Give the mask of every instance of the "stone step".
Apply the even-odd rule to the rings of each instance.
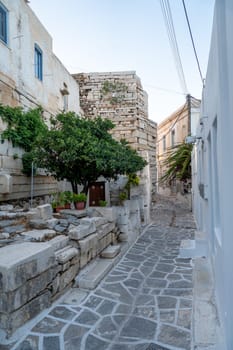
[[[179,256],[182,258],[192,258],[197,257],[208,256],[208,245],[206,240],[202,239],[197,239],[193,240],[190,239],[186,240],[182,240],[181,243],[180,247]]]
[[[103,258],[97,258],[92,262],[87,265],[79,274],[76,278],[75,281],[75,287],[77,287],[90,290],[95,288],[107,274],[118,262],[125,253],[129,248],[129,246],[128,242],[125,242],[119,245],[119,251],[117,255],[113,258],[109,259]]]
[[[104,258],[111,259],[117,256],[120,252],[120,245],[111,245],[109,246],[101,252],[100,256],[102,257],[100,258]]]
[[[77,276],[75,280],[75,286],[78,286],[79,288],[88,289],[94,289],[112,268],[114,264],[114,259],[96,259],[95,263],[90,266],[84,273]]]

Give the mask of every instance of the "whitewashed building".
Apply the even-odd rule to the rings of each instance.
[[[0,0],[0,103],[4,105],[14,106],[21,106],[25,109],[41,106],[44,111],[44,117],[48,121],[50,116],[58,113],[62,111],[70,111],[79,112],[79,89],[77,83],[64,66],[54,54],[52,46],[52,38],[31,9],[27,1],[23,0]],[[21,175],[21,170],[22,166],[21,161],[22,150],[17,149],[13,149],[9,142],[5,141],[0,146],[0,200],[4,200],[29,196],[29,179]],[[35,195],[42,195],[54,190],[54,181],[51,182],[48,177],[37,177],[35,187]],[[4,129],[5,125],[0,120],[0,132]],[[20,156],[18,159],[11,159],[14,153]]]
[[[233,304],[232,300],[233,292],[233,279],[232,275],[233,267],[233,157],[233,66],[233,43],[232,39],[233,27],[233,0],[216,0],[211,46],[205,87],[203,91],[202,111],[197,132],[196,144],[193,155],[193,196],[194,212],[199,230],[206,245],[213,272],[219,317],[223,327],[223,336],[225,344],[217,345],[217,350],[233,350]]]

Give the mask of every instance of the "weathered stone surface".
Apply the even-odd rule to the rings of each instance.
[[[44,337],[43,344],[43,350],[60,350],[60,345],[59,336],[51,336],[49,337]]]
[[[0,313],[0,327],[3,329],[7,330],[9,334],[11,334],[18,328],[23,325],[29,320],[34,317],[40,312],[45,309],[49,306],[51,302],[50,299],[50,293],[49,291],[45,291],[45,292],[22,307],[9,315],[7,314]]]
[[[49,204],[43,204],[45,205],[41,205],[37,207],[38,213],[39,213],[39,217],[44,220],[47,220],[52,218],[53,214],[52,206]]]
[[[53,249],[50,244],[44,243],[35,243],[28,242],[19,244],[17,250],[15,245],[11,245],[1,248],[0,261],[0,291],[7,291],[14,290],[23,284],[29,279],[30,279],[46,270],[54,264],[54,258]]]
[[[38,350],[39,344],[39,337],[35,336],[29,336],[15,348],[17,349],[15,350]]]
[[[63,306],[58,306],[56,307],[48,314],[54,317],[56,317],[60,319],[67,320],[71,320],[75,317],[76,313]]]
[[[65,248],[67,246],[69,241],[69,237],[68,237],[64,235],[59,235],[53,238],[49,241],[49,244],[53,247],[54,251],[56,251],[60,249]]]
[[[105,236],[115,228],[115,223],[111,222],[113,223],[107,223],[103,225],[97,230],[98,238],[99,239],[103,238]]]
[[[84,238],[79,240],[79,244],[81,252],[81,254],[86,253],[91,249],[96,249],[97,251],[97,245],[98,239],[97,234],[92,234]]]
[[[96,228],[97,228],[107,223],[108,222],[106,218],[101,216],[99,217],[84,218],[80,219],[80,224],[84,224],[84,225],[88,224],[88,225],[93,222],[95,224]]]
[[[85,210],[77,210],[68,209],[64,210],[61,210],[61,213],[63,217],[68,218],[71,216],[73,216],[77,218],[82,218],[87,216],[87,212],[86,208]]]
[[[5,229],[3,230],[11,235],[17,234],[19,233],[23,233],[21,232],[25,231],[26,227],[25,225],[21,224],[17,225],[14,225],[3,228]]]
[[[81,349],[81,342],[86,333],[89,331],[89,328],[78,325],[75,325],[71,324],[66,330],[64,334],[64,349],[67,350],[74,350]],[[92,348],[90,348],[86,347],[87,350]],[[98,347],[94,348],[92,349],[98,349]],[[100,347],[99,349],[104,349]]]
[[[0,211],[12,211],[14,207],[12,206],[14,205],[8,204],[2,204],[4,205],[0,205]]]
[[[127,322],[124,326],[121,332],[121,336],[124,336],[137,338],[142,339],[140,338],[147,339],[152,339],[154,338],[157,326],[156,322],[155,322],[135,316],[131,316]],[[143,328],[142,326],[143,323]]]
[[[91,269],[84,275],[79,277],[76,281],[80,288],[89,289],[94,289],[103,278],[110,270],[112,267],[113,262],[109,259],[110,260],[98,260],[92,269]]]
[[[161,309],[174,309],[176,308],[177,300],[176,298],[167,296],[157,296],[158,307]]]
[[[29,223],[31,228],[38,229],[45,229],[49,228],[47,226],[47,222],[42,219],[31,219]]]
[[[74,257],[78,255],[79,253],[78,249],[75,248],[71,246],[68,246],[64,248],[55,252],[55,257],[59,264],[63,264],[70,260]]]
[[[81,223],[79,226],[75,227],[70,230],[69,230],[68,234],[70,238],[71,239],[76,240],[80,240],[95,232],[96,230],[95,223],[93,222],[91,222],[88,224],[83,225]]]
[[[73,265],[67,270],[60,275],[59,286],[59,291],[63,290],[66,287],[73,281],[78,273],[79,269],[79,265],[77,264],[78,265]]]
[[[45,290],[46,290],[47,286],[51,283],[58,272],[58,270],[55,266],[55,268],[51,268],[35,277],[27,281],[21,286],[13,291],[8,291],[4,293],[0,293],[0,312],[8,313],[18,309],[31,300],[36,297]]]
[[[162,325],[158,336],[158,340],[164,344],[170,345],[181,348],[182,349],[189,350],[191,349],[191,345],[190,340],[191,340],[191,336],[190,332],[182,330],[173,326],[166,325]]]
[[[115,222],[117,217],[116,211],[114,207],[91,207],[93,208],[89,208],[88,211],[90,216],[101,216],[105,218],[108,222]]]
[[[65,325],[65,323],[59,320],[55,320],[54,318],[49,317],[45,317],[31,330],[34,332],[41,332],[45,334],[54,333],[59,333],[61,330]]]
[[[113,258],[117,255],[119,254],[120,250],[120,245],[111,245],[109,246],[101,252],[101,257],[104,258],[109,258],[109,259]]]
[[[95,313],[90,310],[83,310],[83,312],[75,319],[75,323],[76,322],[83,325],[90,326],[94,324],[99,318],[99,316]]]
[[[40,242],[45,242],[47,240],[52,238],[56,236],[56,232],[57,231],[48,229],[44,229],[42,230],[35,230],[24,232],[22,235],[26,237],[31,239],[31,241]]]

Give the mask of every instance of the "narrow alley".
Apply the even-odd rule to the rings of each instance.
[[[102,281],[95,290],[89,292],[75,288],[64,296],[45,313],[41,314],[18,342],[10,346],[4,346],[3,349],[22,350],[118,350],[188,350],[192,348],[192,308],[193,300],[192,263],[191,259],[178,258],[181,240],[193,238],[195,226],[192,214],[183,204],[169,200],[161,200],[154,205],[152,213],[152,222],[144,231],[136,242]]]

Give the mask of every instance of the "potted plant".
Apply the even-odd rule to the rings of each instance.
[[[99,206],[102,207],[106,207],[107,205],[107,201],[103,200],[99,200]]]
[[[65,206],[64,200],[60,194],[61,193],[57,193],[53,195],[53,201],[51,203],[52,207],[54,212],[58,212],[66,207]]]
[[[76,209],[81,210],[85,208],[85,204],[87,200],[87,197],[85,193],[81,193],[77,194],[73,194],[73,201]]]
[[[70,209],[71,207],[71,203],[73,199],[73,195],[71,191],[65,191],[61,193],[62,196],[64,201],[65,209]]]
[[[52,207],[54,211],[54,212],[58,212],[63,209],[70,209],[70,207],[72,200],[72,193],[69,191],[65,191],[63,192],[55,193],[53,196],[53,200],[51,203]]]

